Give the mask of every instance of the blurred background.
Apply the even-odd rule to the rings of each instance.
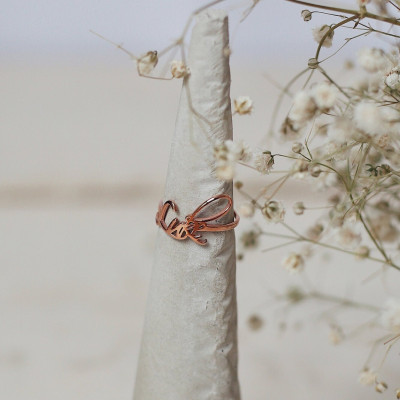
[[[145,79],[137,76],[135,65],[126,54],[89,32],[95,31],[138,55],[167,46],[179,36],[191,12],[204,3],[197,0],[154,1],[138,0],[64,0],[10,1],[0,0],[1,17],[0,32],[0,244],[0,398],[5,400],[130,399],[132,394],[156,230],[154,216],[163,188],[181,85],[180,80],[166,81]],[[266,254],[254,249],[238,265],[240,371],[243,399],[346,399],[393,398],[393,392],[379,395],[357,383],[358,373],[368,354],[371,342],[358,340],[333,347],[329,341],[329,324],[320,321],[321,309],[311,305],[292,312],[270,304],[271,293],[285,290],[286,286],[303,282],[304,277],[289,277],[279,264],[284,254],[278,250]],[[301,7],[282,0],[261,1],[244,22],[238,23],[251,2],[223,2],[218,6],[229,11],[232,42],[232,96],[249,95],[255,103],[254,115],[234,118],[235,138],[244,140],[254,148],[266,149],[272,145],[267,135],[274,102],[279,92],[272,80],[284,84],[306,65],[316,48],[310,28],[333,19],[320,15],[307,24],[300,17]],[[308,266],[311,276],[316,273],[320,284],[335,292],[352,296],[360,274],[367,276],[376,269],[371,265],[353,265],[355,261],[345,257],[333,259],[322,253]],[[320,204],[319,199],[302,186],[291,185],[279,197],[290,206],[301,190],[311,204]],[[260,177],[249,170],[239,167],[238,178],[246,181],[250,192],[260,186]],[[247,321],[255,313],[264,320],[262,328],[254,331]],[[331,275],[318,273],[320,266],[332,262],[336,269]],[[360,298],[369,299],[369,286],[357,290]],[[350,44],[344,51],[342,60],[355,52]],[[336,74],[344,74],[340,64],[330,63]],[[355,1],[335,2],[353,8]],[[237,235],[251,224],[244,221]]]

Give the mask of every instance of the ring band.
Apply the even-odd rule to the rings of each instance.
[[[224,224],[209,223],[209,222],[220,218],[229,212],[233,205],[232,199],[229,195],[221,194],[212,197],[202,203],[193,213],[186,216],[185,221],[181,221],[177,218],[173,219],[167,227],[165,219],[170,208],[171,208],[176,212],[178,212],[178,205],[170,199],[165,202],[160,201],[159,207],[156,216],[156,224],[160,226],[170,236],[178,240],[184,240],[188,238],[201,245],[205,245],[207,243],[207,239],[203,239],[201,235],[197,232],[218,232],[232,230],[238,225],[240,219],[234,210],[234,221],[230,223]],[[219,199],[223,199],[228,201],[227,205],[223,210],[208,217],[196,218],[196,216],[206,206]]]

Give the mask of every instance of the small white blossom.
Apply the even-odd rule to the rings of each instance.
[[[375,389],[378,393],[382,393],[387,390],[388,387],[386,383],[384,382],[377,382],[376,387],[375,385]]]
[[[396,299],[390,299],[385,303],[383,311],[381,315],[381,323],[384,328],[396,334],[400,333],[400,300]]]
[[[318,223],[307,229],[306,235],[310,240],[314,241],[318,241],[321,237],[322,234],[324,230],[324,226],[320,223]]]
[[[393,242],[397,240],[399,232],[393,224],[390,215],[384,214],[371,219],[371,231],[374,237],[375,237],[379,240],[386,242]]]
[[[293,206],[293,210],[296,215],[302,215],[304,212],[305,208],[304,203],[300,201],[301,202],[296,202]]]
[[[295,153],[301,153],[303,149],[304,145],[303,147],[302,143],[298,142],[294,142],[292,146],[292,151]]]
[[[256,154],[255,158],[254,163],[256,169],[263,174],[267,174],[272,170],[274,163],[274,158],[271,153],[270,151],[266,151]]]
[[[355,250],[356,256],[359,259],[363,259],[369,257],[370,253],[370,249],[366,246],[360,246]]]
[[[189,74],[190,72],[189,70],[183,61],[175,60],[174,59],[171,63],[171,73],[173,77],[179,79],[179,78],[183,78]]]
[[[228,154],[228,158],[234,161],[242,161],[246,162],[250,160],[252,156],[251,150],[250,150],[249,146],[242,141],[236,142],[235,142],[231,140],[226,140],[225,143],[227,150]]]
[[[381,111],[376,104],[372,102],[363,101],[358,103],[354,109],[354,117],[355,125],[360,129],[368,134],[376,134],[383,133],[383,125],[384,125]]]
[[[319,177],[322,171],[319,165],[312,165],[309,169],[310,175],[313,177]]]
[[[332,45],[332,41],[334,34],[334,30],[333,30],[326,24],[319,27],[314,28],[312,32],[313,36],[317,43],[320,43],[324,36],[326,35],[326,36],[323,43],[322,42],[322,46],[327,47],[331,47]]]
[[[157,51],[149,51],[144,55],[140,57],[137,61],[137,65],[139,73],[142,74],[147,75],[151,73],[156,66],[158,62],[158,55]]]
[[[368,72],[372,73],[385,70],[388,65],[388,61],[383,50],[376,48],[364,48],[358,51],[357,58],[358,62],[362,68],[363,68]]]
[[[275,222],[273,223],[282,222],[284,219],[285,213],[285,209],[281,203],[277,201],[271,200],[272,201],[267,201],[262,209],[262,214],[266,217],[268,221]]]
[[[225,181],[229,181],[232,180],[235,174],[235,170],[234,165],[232,162],[228,161],[221,161],[217,163],[216,170],[216,177],[221,180]]]
[[[400,89],[400,68],[398,67],[394,67],[387,75],[385,79],[385,82],[388,87],[394,90]]]
[[[303,90],[298,92],[294,97],[293,105],[289,113],[289,117],[292,121],[296,123],[298,127],[300,127],[305,124],[312,119],[315,114],[317,107],[314,100],[308,91]]]
[[[370,386],[376,383],[377,375],[375,372],[367,367],[360,372],[358,382],[365,386]]]
[[[251,202],[247,202],[241,204],[238,209],[238,212],[241,217],[249,218],[253,216],[255,212],[255,208],[254,204],[250,203]]]
[[[338,98],[339,90],[332,84],[324,82],[314,85],[311,91],[311,95],[315,103],[320,110],[328,110],[334,106]]]
[[[309,10],[305,9],[306,10],[302,10],[301,15],[302,19],[307,22],[311,20],[312,18],[312,14]]]
[[[234,100],[234,104],[235,112],[241,115],[248,114],[250,114],[253,110],[253,103],[249,96],[239,96],[238,98]]]
[[[308,174],[309,163],[305,160],[301,159],[297,159],[299,160],[296,160],[292,167],[293,171],[293,177],[300,180],[305,178]]]
[[[296,273],[302,270],[304,266],[304,260],[302,256],[300,254],[292,252],[285,258],[282,262],[283,267],[289,271],[291,273]]]
[[[227,140],[223,142],[217,140],[214,145],[214,157],[218,160],[228,160],[232,162],[239,161],[249,161],[252,156],[250,149],[243,141],[238,142],[234,142],[231,140]]]

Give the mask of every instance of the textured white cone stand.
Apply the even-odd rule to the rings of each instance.
[[[236,264],[234,231],[220,232],[206,232],[201,235],[208,240],[207,246],[201,246],[189,239],[179,241],[172,238],[159,228],[141,348],[135,386],[134,400],[240,400],[237,372],[237,317],[235,272]],[[204,201],[216,194],[226,193],[232,196],[232,183],[218,181],[213,173],[212,144],[206,136],[221,140],[232,139],[232,128],[230,94],[230,77],[228,49],[228,19],[223,11],[207,10],[198,16],[192,35],[187,63],[192,73],[184,84],[189,85],[191,101],[195,110],[211,122],[211,127],[194,115],[189,106],[187,92],[183,86],[172,146],[163,201],[170,199],[176,202],[180,210],[178,217],[181,221]],[[231,222],[234,215],[231,211],[221,222]],[[175,216],[172,209],[166,223]],[[206,213],[214,213],[210,206]],[[227,204],[221,201],[219,209]]]

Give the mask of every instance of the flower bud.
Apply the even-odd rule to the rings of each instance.
[[[386,383],[384,382],[378,382],[375,387],[375,390],[379,393],[383,393],[388,387]]]
[[[171,62],[171,73],[173,77],[179,79],[179,78],[183,78],[189,74],[189,70],[183,61],[181,61],[175,60]]]
[[[296,215],[302,215],[304,213],[305,207],[303,202],[296,202],[293,207],[293,210]]]
[[[254,204],[247,202],[242,204],[241,204],[238,209],[238,212],[241,217],[249,218],[253,216],[255,212],[255,209]]]
[[[235,112],[241,115],[249,114],[252,112],[253,108],[253,103],[249,96],[239,96],[238,98],[234,100],[234,104]]]
[[[294,142],[292,146],[292,151],[295,153],[301,153],[303,149],[303,145],[299,142]]]
[[[311,69],[315,69],[317,68],[319,63],[317,59],[315,58],[310,58],[308,61],[308,67]]]
[[[309,10],[305,9],[306,10],[302,10],[301,15],[301,16],[305,22],[307,22],[311,20],[312,18],[312,14]]]
[[[318,177],[321,173],[322,172],[320,167],[317,165],[315,165],[311,167],[310,172],[311,176],[316,177]]]

